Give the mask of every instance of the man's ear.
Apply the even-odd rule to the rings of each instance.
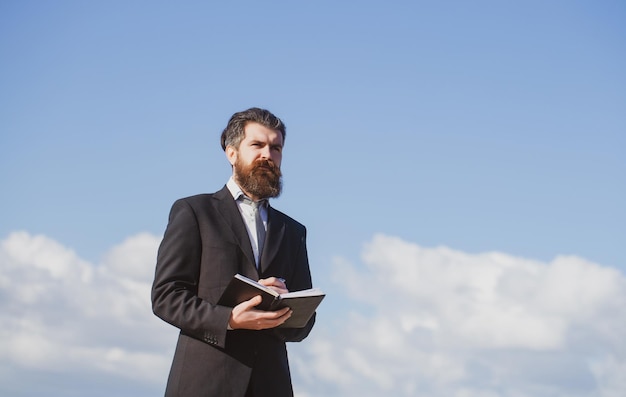
[[[238,152],[234,147],[229,145],[230,146],[227,146],[225,150],[226,156],[231,166],[235,166],[234,165],[236,161]]]

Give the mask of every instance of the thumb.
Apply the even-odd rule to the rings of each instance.
[[[257,295],[246,302],[246,309],[250,309],[258,305],[262,302],[262,299],[260,295]]]

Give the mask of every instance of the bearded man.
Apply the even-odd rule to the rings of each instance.
[[[221,145],[234,172],[224,187],[216,193],[198,195],[177,200],[170,211],[169,221],[159,248],[152,291],[152,308],[158,317],[180,329],[179,335],[165,393],[166,397],[271,397],[293,396],[286,346],[285,342],[299,342],[308,336],[315,322],[314,315],[304,328],[277,328],[291,316],[290,308],[284,308],[277,311],[261,311],[254,308],[261,302],[259,295],[232,308],[217,304],[222,293],[235,274],[239,273],[256,280],[280,293],[312,288],[306,245],[306,230],[303,225],[269,205],[268,198],[280,196],[282,183],[280,170],[286,127],[280,119],[265,109],[252,108],[233,115],[221,135]]]

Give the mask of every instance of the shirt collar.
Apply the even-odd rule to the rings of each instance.
[[[244,196],[250,200],[251,200],[248,196],[247,197],[236,182],[235,182],[233,177],[231,176],[228,181],[226,185],[233,197],[236,201],[240,201]],[[266,207],[268,204],[268,199],[259,200],[262,207]]]
[[[228,181],[226,185],[231,194],[235,200],[239,200],[241,196],[245,196],[245,195],[241,189],[236,182],[235,182],[233,177],[231,176]]]

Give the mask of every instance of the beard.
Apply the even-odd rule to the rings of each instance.
[[[259,199],[265,199],[274,197],[278,197],[281,193],[282,187],[282,174],[279,167],[271,160],[257,160],[249,164],[243,164],[238,158],[234,165],[234,176],[236,181],[244,192]]]

